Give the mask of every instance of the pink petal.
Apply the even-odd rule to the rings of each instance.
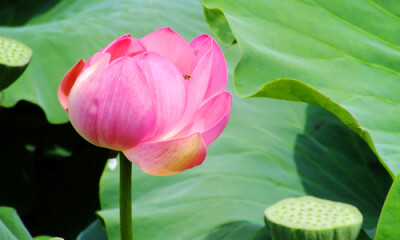
[[[114,41],[101,51],[101,52],[106,53],[110,53],[111,57],[110,62],[114,61],[114,60],[124,56],[134,56],[139,54],[145,51],[145,47],[136,39],[127,34],[115,39]]]
[[[155,52],[165,57],[174,63],[180,71],[182,75],[190,74],[195,57],[191,47],[189,45],[181,36],[169,28],[163,28],[155,31],[143,37],[140,41],[145,47],[147,49]]]
[[[89,59],[86,63],[82,70],[83,73],[87,68],[88,68],[94,64],[99,64],[99,59],[102,59],[106,57],[104,56],[108,56],[107,59],[110,59],[111,57],[110,53],[97,52],[91,57]],[[107,64],[108,66],[108,63]]]
[[[141,72],[141,64],[137,61],[142,55],[134,57],[123,57],[111,63],[106,72],[103,84],[103,90],[101,102],[98,109],[97,123],[98,141],[102,146],[116,150],[124,150],[135,146],[141,142],[149,139],[154,135],[156,124],[156,112],[151,91],[146,80],[146,76]]]
[[[178,123],[176,125],[174,129],[178,131],[171,131],[174,133],[181,130],[185,126],[191,121],[194,115],[204,100],[204,98],[207,88],[212,68],[212,62],[206,60],[208,59],[203,58],[203,61],[200,62],[194,71],[191,77],[187,80],[181,80],[186,83],[187,91],[187,101],[185,110],[184,114]]]
[[[206,156],[206,148],[200,134],[196,133],[187,137],[151,143],[145,143],[138,145],[138,146],[123,152],[127,158],[135,164],[145,172],[154,175],[168,175],[175,174],[199,165],[203,162]]]
[[[97,133],[97,119],[98,109],[101,101],[102,83],[108,63],[110,58],[109,54],[101,54],[95,54],[92,58],[91,65],[83,70],[77,79],[76,82],[71,90],[68,100],[69,111],[69,115],[71,123],[80,135],[88,141],[95,145],[100,146],[102,145],[98,142]]]
[[[196,113],[191,123],[186,126],[177,136],[186,136],[197,132],[201,133],[201,135],[207,147],[219,136],[226,126],[229,118],[231,106],[231,95],[227,92],[223,92],[204,103]]]
[[[209,77],[205,78],[204,81],[207,81],[207,89],[204,98],[206,99],[225,91],[227,83],[227,68],[224,56],[221,50],[218,45],[213,38],[204,34],[199,36],[192,40],[190,44],[196,56],[195,69],[205,67],[200,65],[202,61],[211,62],[211,68]]]
[[[214,90],[209,92],[210,87],[215,87],[210,85],[212,81],[218,81],[212,74],[216,73],[218,77],[223,70],[217,70],[214,65],[215,61],[215,53],[214,49],[210,46],[207,51],[203,51],[205,48],[200,49],[204,52],[200,53],[198,52],[200,59],[198,57],[196,60],[196,65],[194,70],[190,78],[186,80],[188,96],[187,101],[185,112],[183,116],[180,121],[176,125],[176,129],[180,130],[189,123],[192,119],[195,113],[203,102],[208,98],[214,96],[223,92],[226,86],[226,82],[221,83],[219,87],[225,87],[222,89]],[[211,38],[207,38],[202,41],[205,42],[210,42]],[[196,44],[203,46],[208,44]],[[226,64],[225,67],[225,72],[226,70]],[[198,40],[194,42],[201,41]],[[209,96],[205,95],[209,94]]]
[[[81,72],[85,64],[84,60],[80,59],[67,73],[62,80],[59,86],[58,91],[58,99],[63,108],[68,112],[68,97],[73,86],[78,76]]]
[[[186,104],[187,93],[184,80],[178,69],[167,59],[153,52],[149,52],[142,55],[137,59],[139,67],[144,76],[144,79],[146,79],[153,97],[153,101],[155,105],[157,120],[156,132],[153,139],[162,137],[169,132],[173,128],[183,115]]]

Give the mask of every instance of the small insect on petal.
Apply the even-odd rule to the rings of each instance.
[[[189,80],[192,75],[190,74],[185,74],[187,75],[183,75],[183,76],[185,80]]]

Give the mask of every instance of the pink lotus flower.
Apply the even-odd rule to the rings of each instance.
[[[158,175],[174,174],[201,164],[206,157],[206,149],[222,132],[228,121],[231,104],[231,95],[225,91],[227,80],[227,70],[224,56],[216,42],[209,35],[200,35],[188,44],[182,37],[169,28],[163,28],[149,34],[139,40],[127,35],[117,38],[108,46],[91,57],[86,63],[81,59],[64,77],[59,87],[58,94],[59,101],[67,112],[73,126],[83,138],[95,145],[123,152],[130,161],[149,174]]]

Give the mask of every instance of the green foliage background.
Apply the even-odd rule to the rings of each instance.
[[[107,162],[108,152],[87,143],[75,133],[56,97],[58,85],[69,68],[81,58],[87,59],[118,36],[128,33],[139,38],[161,27],[170,26],[188,41],[203,32],[218,38],[228,63],[229,73],[228,89],[233,95],[232,114],[226,130],[209,149],[205,164],[175,176],[161,177],[148,176],[135,167],[133,174],[133,210],[135,239],[269,239],[269,234],[263,226],[263,209],[285,197],[310,195],[353,204],[361,210],[365,219],[360,239],[374,239],[381,210],[394,177],[400,170],[399,157],[398,91],[399,87],[398,40],[400,11],[394,1],[281,1],[230,1],[208,0],[200,1],[56,0],[0,2],[0,34],[23,42],[32,48],[34,55],[28,68],[21,78],[5,91],[0,114],[1,144],[0,205],[16,208],[25,228],[14,211],[8,219],[10,208],[0,208],[0,236],[19,239],[18,234],[25,234],[25,239],[42,235],[63,237],[67,239],[118,239],[118,168]],[[397,237],[396,222],[389,212],[397,211],[398,185],[394,184],[384,208],[376,239]],[[35,239],[51,239],[44,236]]]

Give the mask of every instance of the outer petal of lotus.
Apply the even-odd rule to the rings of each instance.
[[[168,27],[169,28],[165,28],[159,29],[143,37],[140,41],[145,47],[149,51],[153,51],[165,57],[174,63],[180,71],[182,75],[191,74],[192,65],[195,60],[195,56],[192,49],[186,41],[177,33]]]
[[[144,54],[133,57],[124,56],[118,59],[110,64],[106,71],[103,83],[103,88],[98,107],[96,124],[97,128],[98,143],[102,146],[112,149],[121,151],[135,146],[143,141],[147,141],[153,137],[156,131],[157,123],[157,110],[155,106],[152,92],[149,88],[146,76],[142,71],[140,60]]]
[[[186,137],[151,143],[151,142],[141,144],[133,148],[123,152],[128,159],[135,164],[145,172],[154,175],[168,175],[175,174],[194,167],[201,164],[204,160],[206,156],[206,147],[200,134],[199,133],[195,133]]]
[[[222,132],[226,126],[228,122],[230,113],[231,105],[231,100],[232,98],[229,92],[224,92],[210,99],[201,106],[192,120],[176,137],[181,137],[185,136],[190,135],[196,132],[200,132],[206,146],[208,147]]]
[[[62,80],[59,86],[58,91],[58,99],[60,103],[65,110],[67,113],[68,111],[68,98],[71,90],[77,78],[81,72],[85,64],[84,60],[80,59],[67,73]]]
[[[76,80],[74,85],[71,90],[68,99],[68,113],[71,123],[80,135],[88,141],[95,145],[100,146],[97,137],[97,124],[96,126],[98,107],[101,100],[102,82],[104,78],[105,72],[109,62],[110,54],[95,54],[91,59],[91,64],[88,68],[85,64],[84,69]]]
[[[121,57],[126,56],[130,56],[132,57],[146,51],[145,47],[139,42],[139,40],[132,37],[128,34],[117,38],[114,41],[101,51],[101,52],[106,53],[110,53],[111,55],[110,62],[111,62]]]
[[[207,99],[225,91],[228,79],[226,62],[223,54],[220,48],[213,38],[204,34],[197,37],[190,42],[190,46],[191,46],[194,52],[196,57],[196,61],[193,68],[195,68],[202,62],[205,57],[211,64],[210,76],[207,80],[208,82],[207,89],[203,99]]]
[[[147,52],[138,57],[137,61],[140,69],[148,83],[150,91],[153,97],[153,100],[156,111],[157,122],[156,125],[156,132],[152,140],[153,141],[163,138],[172,129],[181,118],[185,110],[186,104],[187,93],[184,80],[181,74],[174,64],[164,57],[153,52]]]

